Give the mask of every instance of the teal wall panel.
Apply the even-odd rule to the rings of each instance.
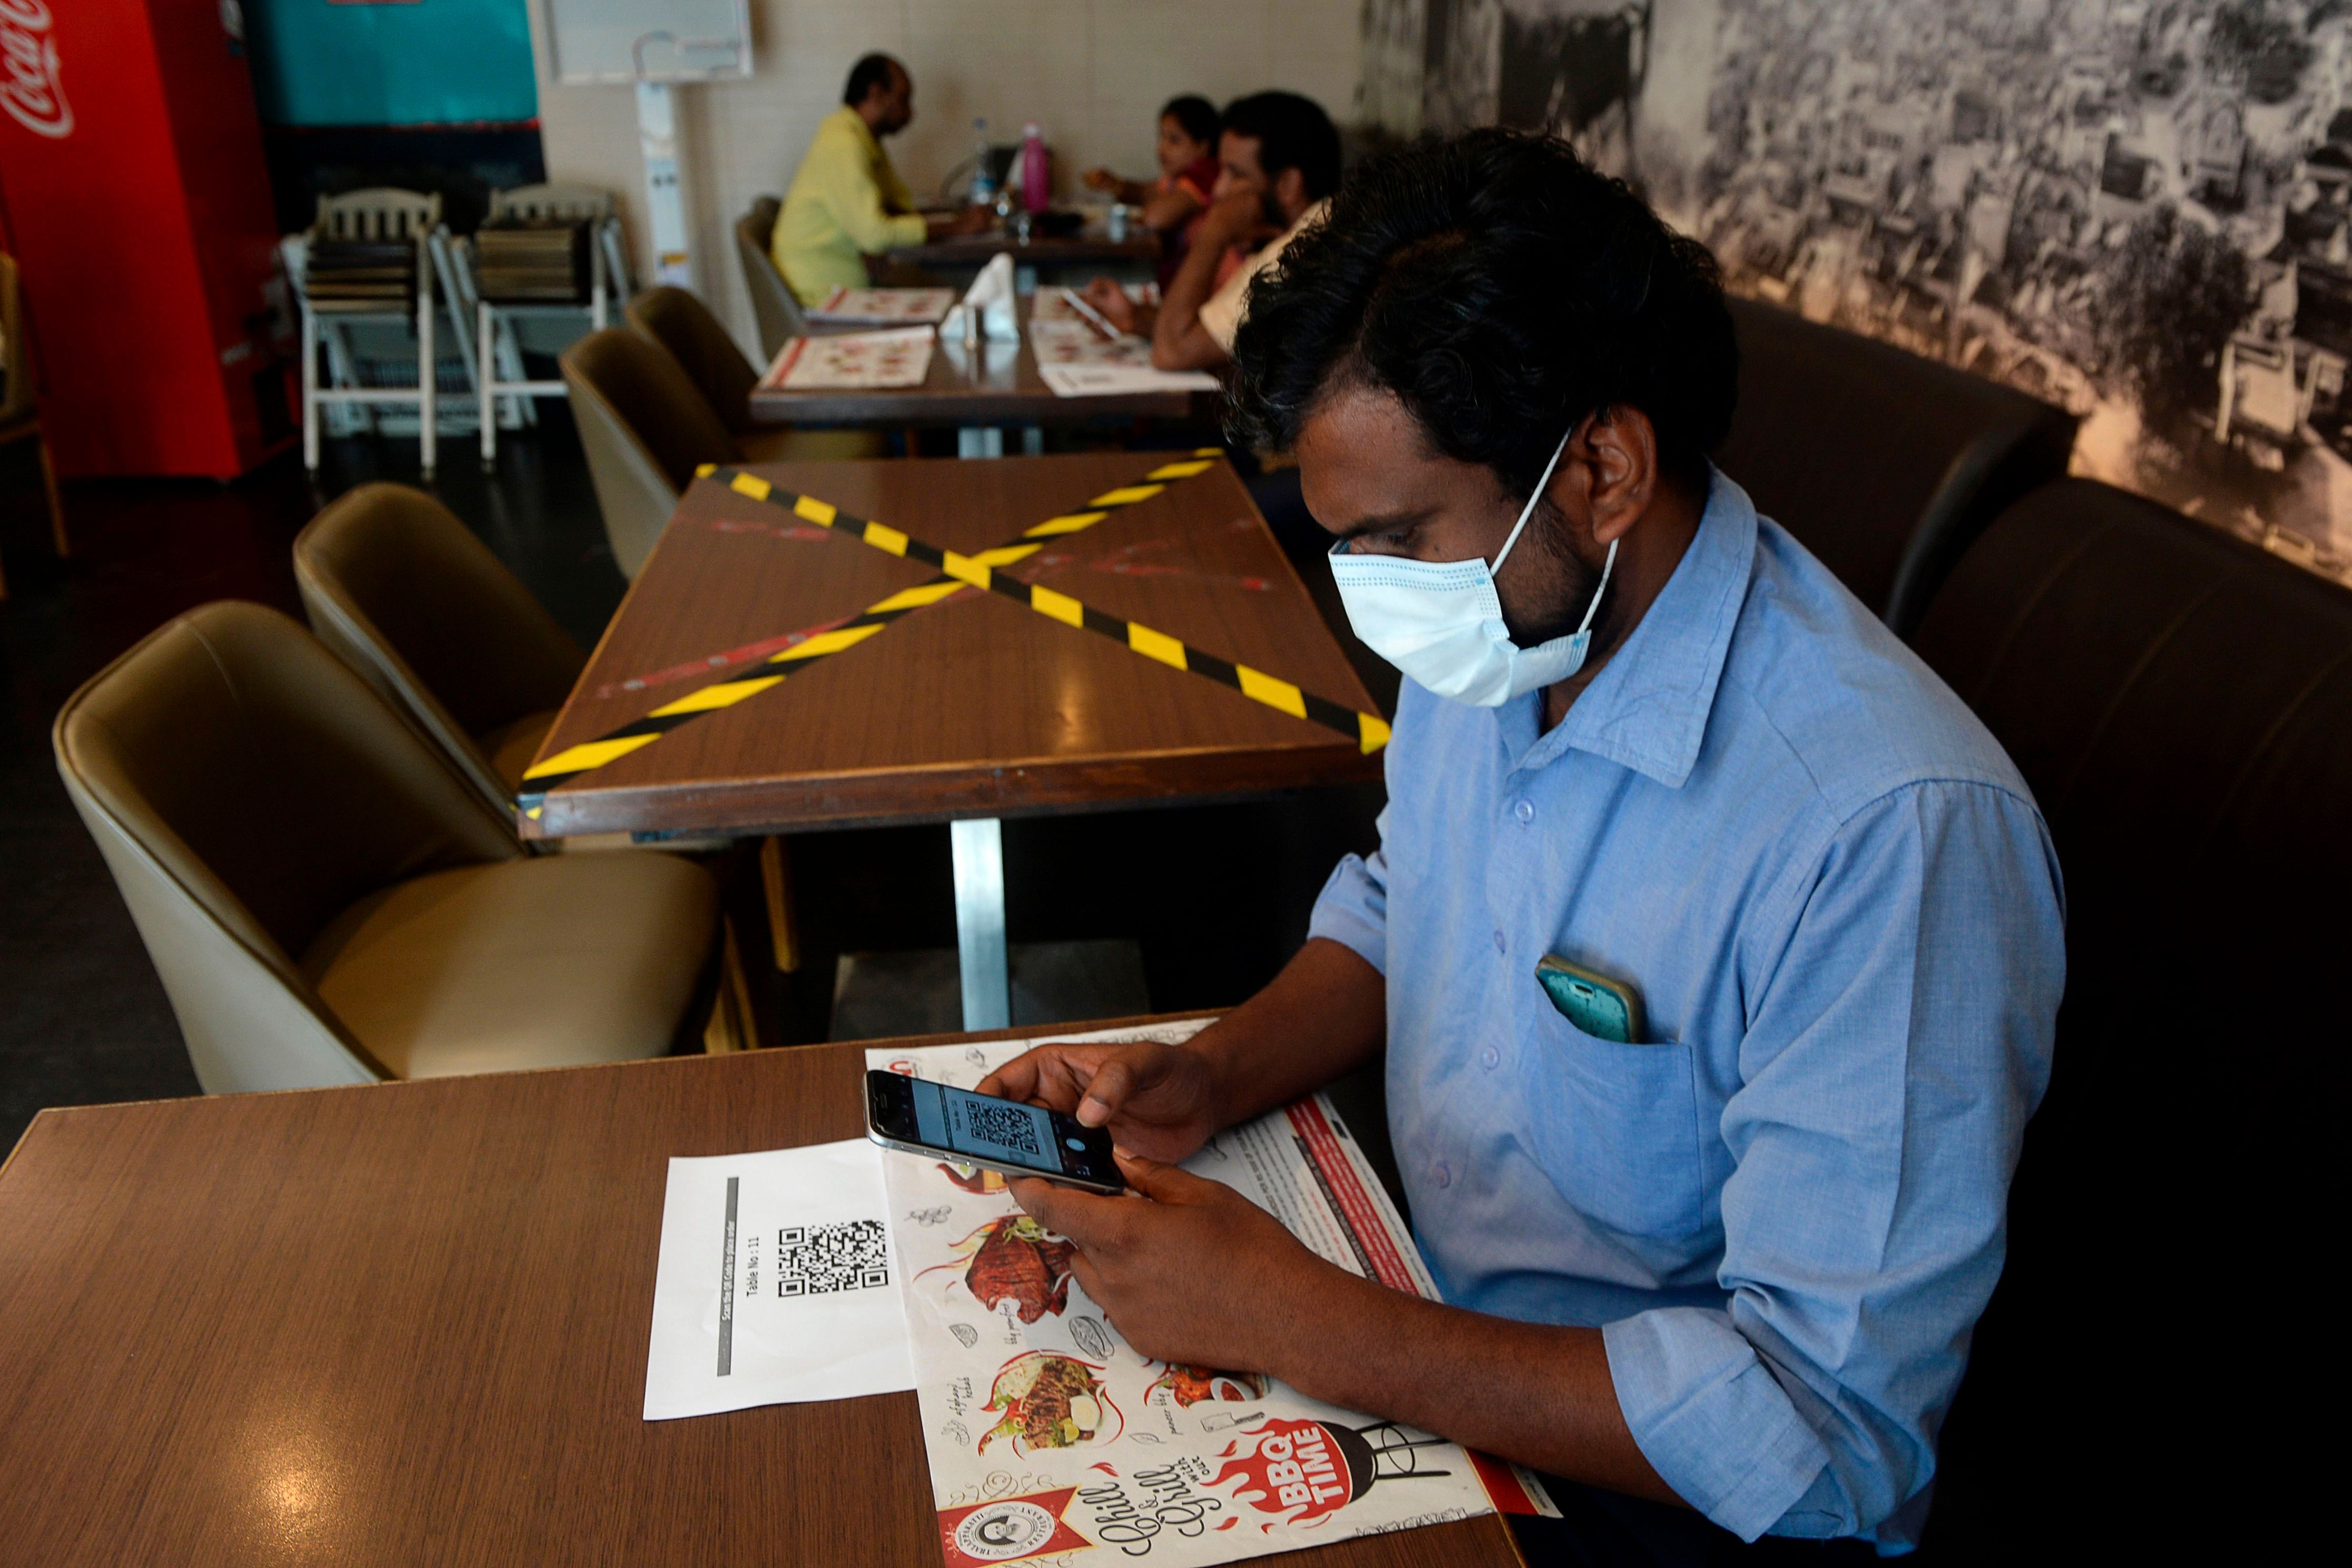
[[[404,3],[332,3],[329,0],[244,0],[244,14],[262,118],[267,124],[285,126],[384,126],[529,121],[537,118],[536,89],[525,0],[407,0]]]

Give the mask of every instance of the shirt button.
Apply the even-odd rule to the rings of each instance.
[[[1443,1189],[1450,1186],[1451,1179],[1450,1166],[1441,1162],[1434,1169],[1433,1175],[1436,1185]]]
[[[1503,931],[1498,928],[1494,931],[1492,939],[1495,949],[1499,955],[1507,952],[1507,940]]]
[[[1524,825],[1531,822],[1535,814],[1535,808],[1531,801],[1521,797],[1514,805],[1513,812],[1517,820]]]
[[[1483,1050],[1480,1057],[1481,1065],[1491,1070],[1499,1065],[1499,1051],[1491,1046]]]

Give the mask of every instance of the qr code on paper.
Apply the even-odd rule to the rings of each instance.
[[[969,1125],[971,1133],[976,1139],[1038,1157],[1042,1152],[1034,1136],[1034,1120],[1024,1108],[975,1102],[969,1106]]]
[[[843,1223],[781,1228],[774,1262],[778,1296],[788,1298],[887,1286],[889,1281],[886,1233],[879,1220],[860,1220]]]

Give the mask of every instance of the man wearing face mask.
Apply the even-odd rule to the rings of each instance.
[[[1078,1246],[1077,1279],[1142,1354],[1268,1373],[1336,1405],[1431,1430],[1555,1476],[1565,1518],[1523,1524],[1531,1561],[1702,1563],[1755,1542],[1767,1556],[1897,1553],[1916,1543],[1931,1495],[1937,1435],[2002,1261],[2007,1184],[2048,1074],[2063,958],[2059,874],[2039,812],[2010,760],[1954,695],[1705,456],[1728,426],[1738,356],[1711,258],[1557,142],[1489,130],[1370,163],[1255,292],[1236,344],[1238,423],[1249,439],[1295,449],[1355,629],[1403,672],[1379,852],[1334,872],[1300,953],[1268,988],[1182,1046],[1043,1046],[983,1086],[1108,1124],[1141,1203],[1021,1181],[1019,1202]],[[1410,1300],[1321,1261],[1231,1190],[1172,1168],[1214,1131],[1321,1086],[1385,1048],[1390,1124],[1416,1230],[1446,1304]],[[1547,962],[1580,977],[1596,1008],[1557,1003],[1538,973]]]

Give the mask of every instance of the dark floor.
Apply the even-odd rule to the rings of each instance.
[[[47,728],[73,688],[173,614],[215,598],[250,598],[300,614],[290,569],[290,541],[319,506],[351,486],[378,479],[417,483],[414,441],[331,441],[315,489],[290,454],[233,486],[200,481],[84,481],[65,489],[74,556],[61,563],[48,551],[37,481],[28,465],[0,466],[0,539],[10,596],[0,604],[0,675],[7,698],[0,738],[0,1152],[41,1107],[194,1094],[196,1089],[168,1003],[104,866],[56,776]],[[1230,1005],[1263,984],[1301,940],[1312,898],[1340,853],[1370,845],[1380,793],[1372,787],[1232,805],[1015,820],[1005,826],[1008,923],[1014,942],[1124,938],[1140,945],[1152,1006],[1169,1010]],[[433,489],[495,550],[581,640],[592,643],[624,591],[603,535],[577,438],[557,405],[540,430],[502,438],[498,471],[483,474],[467,444],[449,440]],[[799,836],[791,847],[808,960],[800,976],[779,981],[778,1011],[788,1040],[824,1039],[837,953],[947,946],[955,940],[945,826]]]

